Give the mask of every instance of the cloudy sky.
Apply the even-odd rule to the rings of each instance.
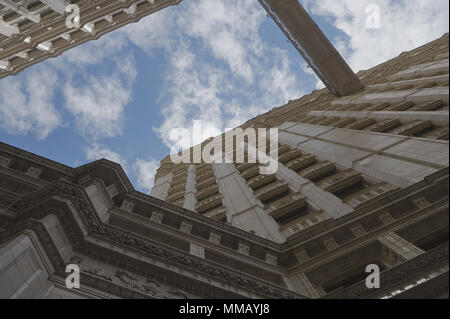
[[[185,0],[178,6],[169,8],[65,53],[61,56],[38,64],[15,76],[0,79],[0,140],[5,142],[74,167],[101,158],[106,158],[121,164],[138,190],[148,192],[153,183],[153,176],[160,160],[168,155],[175,142],[169,139],[172,128],[191,128],[193,120],[201,120],[203,128],[214,127],[220,130],[241,124],[250,118],[308,93],[322,85],[261,7],[256,0]],[[368,68],[437,38],[448,32],[449,0],[302,0],[301,2],[313,16],[316,22],[340,51],[355,71]],[[367,28],[367,22],[374,12],[373,3],[379,10],[379,28]]]

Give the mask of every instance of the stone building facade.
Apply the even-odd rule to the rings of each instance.
[[[448,298],[448,72],[448,34],[437,40],[374,68],[357,74],[366,88],[355,95],[337,98],[323,89],[248,121],[242,128],[279,128],[278,170],[272,175],[259,175],[258,163],[224,164],[213,163],[172,164],[169,157],[162,161],[151,196],[135,191],[120,165],[102,159],[77,168],[72,168],[5,144],[0,144],[0,298],[372,298]],[[81,282],[79,290],[66,288],[66,266],[79,265]],[[365,282],[367,265],[376,265],[380,271],[380,289],[368,289]]]
[[[97,39],[101,36],[129,23],[136,22],[148,15],[170,6],[179,4],[182,0],[17,0],[0,0],[0,78],[20,72],[27,67],[51,57],[55,57],[67,50],[88,41]],[[74,17],[70,16],[76,11],[66,9],[70,5],[76,5],[79,10],[79,27],[74,27],[66,22],[75,22]]]
[[[334,96],[326,89],[317,91],[248,121],[240,128],[278,128],[278,169],[275,174],[263,175],[259,170],[261,163],[213,163],[174,164],[169,156],[161,162],[152,195],[184,208],[226,223],[290,248],[297,259],[295,264],[286,267],[287,277],[298,292],[310,297],[337,296],[342,297],[368,293],[364,287],[365,266],[371,261],[387,274],[435,250],[448,250],[448,186],[449,134],[448,107],[449,79],[448,33],[441,38],[369,70],[359,72],[358,76],[364,84],[364,89],[355,94],[343,97]],[[427,287],[433,285],[427,276],[448,278],[448,263],[438,264],[437,268],[420,274],[426,279]],[[385,295],[390,296],[409,291],[404,296],[412,296],[422,290],[412,281]],[[432,180],[437,183],[428,190],[421,188]],[[223,134],[223,146],[231,136]],[[433,207],[436,203],[439,207],[435,212]]]
[[[0,298],[252,298],[448,298],[448,281],[449,73],[448,38],[447,34],[439,39],[371,69],[359,72],[356,77],[340,58],[332,68],[323,55],[310,55],[336,95],[324,88],[248,121],[241,128],[279,128],[277,169],[274,174],[260,174],[261,163],[173,163],[169,156],[162,161],[151,194],[146,195],[135,190],[120,165],[106,160],[99,160],[77,168],[72,168],[0,142]],[[68,1],[62,0],[0,0],[0,78],[20,71],[27,67],[165,7],[178,4],[179,0]],[[302,37],[296,16],[304,13],[299,7],[289,10],[296,1],[265,1],[264,5],[278,17],[295,39],[312,52],[318,43]],[[76,3],[81,9],[81,29],[67,29],[65,7]],[[80,287],[71,289],[66,286],[68,264],[80,267]],[[369,289],[366,284],[368,264],[381,270],[379,288]],[[349,78],[345,80],[332,71],[338,69]]]

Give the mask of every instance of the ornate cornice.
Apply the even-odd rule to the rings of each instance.
[[[57,171],[59,171],[71,176],[75,173],[73,168],[62,164],[57,162],[35,154],[15,147],[6,143],[0,142],[0,151],[2,151],[13,155],[39,164],[43,166],[47,166]]]
[[[440,179],[448,177],[449,171],[449,167],[430,175],[424,180],[408,187],[397,191],[379,200],[375,203],[362,207],[347,215],[335,220],[330,220],[316,227],[304,231],[294,238],[284,243],[280,244],[274,242],[252,234],[230,225],[204,216],[193,211],[190,211],[167,202],[142,193],[135,190],[122,167],[118,164],[105,159],[98,160],[79,167],[74,169],[56,162],[19,149],[4,143],[0,143],[0,149],[15,154],[24,158],[30,158],[40,164],[51,168],[58,169],[62,168],[71,176],[78,176],[91,171],[95,172],[95,169],[101,166],[107,167],[113,171],[126,188],[126,193],[120,194],[123,196],[129,196],[140,200],[150,205],[169,210],[171,212],[179,214],[222,230],[275,250],[279,252],[286,252],[296,248],[303,243],[323,233],[346,224],[357,217],[372,213],[384,206],[390,204],[395,201],[410,195],[434,183]]]
[[[338,219],[330,220],[323,224],[310,230],[308,229],[304,231],[299,235],[292,239],[282,244],[280,248],[284,251],[297,247],[314,238],[342,226],[363,216],[375,213],[385,208],[399,200],[402,200],[411,196],[415,193],[421,191],[425,188],[438,182],[443,178],[448,178],[449,172],[449,168],[446,168],[428,176],[422,181],[403,189],[399,189],[395,192],[391,193],[384,197],[379,199],[376,203],[371,203],[360,208]]]
[[[327,235],[360,219],[378,212],[401,200],[407,199],[448,178],[448,168],[442,170],[429,176],[424,180],[407,188],[399,190],[381,199],[377,202],[360,208],[341,218],[334,220],[330,220],[309,230],[305,230],[297,236],[283,244],[279,244],[244,231],[230,225],[206,217],[199,214],[139,192],[135,190],[120,165],[103,159],[82,166],[75,169],[69,168],[71,180],[86,174],[96,177],[101,167],[111,170],[111,176],[115,183],[122,183],[125,187],[118,194],[123,199],[128,198],[134,201],[140,201],[144,204],[149,206],[148,210],[160,210],[167,214],[176,214],[187,218],[194,222],[202,223],[212,228],[211,231],[222,231],[262,247],[278,255],[278,260],[284,260],[284,264],[277,265],[289,269],[289,273],[306,266],[303,265],[293,268],[297,262],[293,253],[309,242],[320,239]],[[2,143],[0,149],[12,154],[17,154],[26,159],[30,156],[35,160],[41,160],[42,165],[48,168],[59,167],[58,163],[15,148]],[[16,198],[0,193],[0,205],[8,207],[16,212],[22,208],[18,207],[34,195],[42,193],[40,190],[26,196],[19,202],[15,204]],[[334,256],[349,247],[347,242],[325,253],[328,256]],[[369,237],[373,235],[371,230],[366,236],[352,240],[355,245],[364,241]],[[322,260],[322,255],[312,256],[307,263],[313,265],[318,259]],[[391,229],[394,225],[386,225],[383,230]],[[374,231],[379,234],[380,229]]]
[[[23,230],[25,225],[32,227],[34,219],[40,219],[49,214],[56,212],[51,210],[33,209],[38,206],[57,195],[69,199],[80,214],[89,236],[95,236],[141,252],[161,260],[190,270],[239,287],[244,290],[251,291],[256,294],[270,298],[282,298],[286,299],[299,298],[303,298],[303,296],[266,282],[257,279],[247,275],[189,255],[185,253],[181,253],[176,251],[114,227],[101,223],[90,204],[84,191],[80,186],[67,183],[68,182],[58,181],[43,189],[19,200],[17,206],[22,214],[19,218],[21,221],[19,228]],[[0,236],[10,236],[19,230],[15,226]],[[58,217],[70,223],[66,210],[65,214],[59,212]],[[59,270],[62,272],[64,268],[59,259]],[[42,228],[37,233],[42,233]],[[44,244],[49,241],[44,239]]]
[[[126,192],[129,193],[136,192],[131,182],[123,169],[120,164],[111,161],[106,159],[101,159],[81,166],[74,169],[74,173],[79,177],[88,172],[93,171],[97,169],[102,166],[107,168],[113,171],[121,183],[124,187]],[[148,196],[150,195],[145,195]]]
[[[368,232],[361,236],[357,237],[352,240],[347,241],[339,245],[335,248],[322,253],[293,267],[290,271],[295,273],[300,271],[305,272],[312,268],[316,267],[348,252],[353,247],[360,247],[362,244],[367,245],[372,242],[375,241],[384,234],[397,231],[409,225],[441,212],[449,207],[449,202],[448,198],[442,200],[442,201],[426,207],[422,209],[415,210],[411,216],[411,214],[394,221],[392,223],[386,224],[370,232]],[[326,238],[327,234],[323,234],[321,237],[322,239]]]
[[[397,289],[399,285],[405,284],[409,284],[413,281],[425,276],[448,262],[449,254],[448,242],[428,252],[422,254],[412,259],[387,270],[380,274],[380,285],[381,289],[368,289],[366,286],[365,281],[360,282],[352,286],[338,290],[323,297],[323,299],[351,299],[374,298],[379,298]]]

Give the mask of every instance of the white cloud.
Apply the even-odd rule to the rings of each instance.
[[[152,53],[152,49],[161,48],[169,49],[173,44],[175,34],[174,27],[177,22],[177,11],[179,6],[175,7],[169,7],[163,10],[150,15],[142,19],[137,23],[130,24],[118,30],[117,33],[121,33],[123,37],[127,39],[140,48],[144,50],[148,53]]]
[[[133,55],[124,49],[128,41],[122,32],[114,32],[103,37],[98,40],[88,42],[67,52],[55,59],[51,59],[24,71],[18,76],[5,78],[0,81],[0,126],[11,134],[35,134],[37,138],[44,139],[56,128],[63,124],[62,116],[55,108],[65,107],[73,117],[79,134],[87,140],[94,140],[105,137],[113,137],[122,134],[123,128],[124,110],[132,99],[133,86],[137,73]],[[60,89],[62,93],[62,99],[53,98]],[[69,116],[64,119],[65,124],[72,121]],[[95,71],[90,70],[95,67]]]
[[[229,65],[233,75],[241,77],[251,84],[254,79],[254,73],[251,63],[253,56],[262,54],[262,41],[258,32],[266,14],[255,1],[241,0],[199,0],[191,3],[181,15],[180,13],[179,25],[188,37],[198,38],[212,53],[215,57],[224,61]]]
[[[154,185],[154,177],[159,166],[159,161],[152,159],[149,160],[137,159],[133,166],[134,171],[137,176],[137,183],[136,187],[144,192],[149,193]]]
[[[111,161],[120,164],[129,177],[134,177],[136,181],[136,185],[134,185],[137,189],[145,193],[149,193],[154,184],[154,178],[160,162],[152,158],[146,160],[141,158],[136,159],[134,162],[127,161],[123,156],[106,145],[95,142],[85,149],[85,156],[87,161],[95,161],[103,158]]]
[[[249,0],[202,0],[190,2],[184,2],[174,10],[168,10],[146,18],[139,24],[131,25],[124,29],[126,33],[135,44],[150,55],[155,48],[164,49],[170,63],[165,80],[165,89],[161,99],[161,110],[164,120],[155,130],[164,143],[170,148],[175,144],[169,140],[169,132],[175,128],[192,128],[192,120],[201,120],[203,127],[213,127],[220,131],[242,124],[250,118],[302,95],[304,91],[297,73],[292,70],[292,64],[286,52],[264,42],[260,33],[261,27],[266,18],[265,12],[257,2]],[[159,36],[156,31],[161,31],[164,36]]]
[[[225,93],[226,87],[221,85],[226,81],[222,73],[216,68],[207,64],[200,63],[196,60],[194,55],[186,48],[182,48],[173,55],[171,61],[171,72],[167,79],[168,85],[166,94],[165,105],[161,111],[164,117],[162,125],[155,129],[166,145],[170,146],[174,143],[169,140],[169,133],[171,129],[178,128],[192,128],[192,120],[197,119],[202,120],[204,126],[208,125],[221,128],[223,125],[223,116],[221,108],[222,101],[218,95]],[[182,145],[186,147],[190,145]]]
[[[82,135],[86,137],[95,139],[107,137],[113,137],[122,134],[124,109],[132,98],[132,85],[137,73],[132,58],[128,58],[124,56],[116,57],[115,71],[102,76],[87,75],[83,77],[82,83],[74,83],[74,79],[69,79],[65,84],[63,90],[66,103],[66,108],[72,113],[75,118],[77,126]]]
[[[130,101],[130,92],[121,86],[120,79],[108,77],[98,78],[90,77],[86,84],[77,86],[68,82],[64,88],[64,94],[66,101],[66,107],[72,112],[76,119],[76,123],[82,134],[91,136],[94,138],[119,136],[122,131],[122,122],[124,106]]]
[[[247,120],[272,108],[286,103],[290,99],[300,97],[302,93],[297,77],[290,71],[288,59],[283,51],[275,50],[271,52],[273,59],[270,64],[253,64],[257,78],[255,85],[247,85],[234,82],[229,80],[231,70],[218,66],[211,62],[200,61],[185,47],[173,53],[170,73],[167,79],[167,91],[163,102],[162,113],[165,120],[155,130],[166,145],[171,148],[175,143],[169,139],[171,129],[179,128],[192,129],[193,120],[200,120],[204,129],[212,127],[219,131],[223,131],[227,128],[235,127],[242,124]],[[182,145],[182,149],[193,145],[192,139],[190,145]],[[264,72],[267,67],[270,72]]]
[[[86,149],[85,148],[86,159],[90,161],[93,161],[101,159],[106,159],[122,165],[122,166],[125,170],[127,166],[127,163],[125,159],[118,153],[113,151],[105,145],[97,143],[95,143]]]
[[[292,71],[292,66],[286,53],[280,50],[273,49],[274,58],[272,59],[273,65],[267,72],[262,72],[261,88],[266,96],[266,98],[270,96],[275,97],[273,101],[269,99],[266,103],[270,103],[278,101],[287,102],[290,98],[300,97],[301,91],[297,76]]]
[[[55,91],[55,86],[57,82],[57,74],[49,70],[41,67],[37,67],[30,71],[23,80],[16,79],[11,77],[0,82],[0,126],[8,132],[12,134],[26,134],[31,133],[35,134],[38,139],[45,139],[53,130],[62,125],[62,119],[59,113],[55,109],[53,105],[53,99]]]
[[[347,52],[342,52],[351,66],[356,72],[363,69],[367,69],[399,55],[401,52],[411,50],[441,36],[449,30],[449,4],[448,0],[400,0],[396,1],[388,0],[325,0],[321,1],[305,0],[303,2],[309,10],[318,15],[328,17],[332,24],[350,37],[342,46],[343,39],[333,39],[338,48],[347,48]],[[366,28],[366,22],[368,15],[365,10],[369,4],[376,4],[380,10],[380,29]]]

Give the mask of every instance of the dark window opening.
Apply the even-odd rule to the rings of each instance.
[[[334,195],[344,200],[346,198],[351,195],[359,192],[367,188],[367,187],[362,181],[356,184],[350,185],[338,191],[334,192]]]
[[[447,228],[431,234],[415,243],[416,246],[425,251],[428,251],[441,245],[449,241],[449,229],[447,226]]]
[[[343,288],[349,287],[353,285],[366,279],[368,275],[365,271],[366,266],[363,265],[351,271],[350,271],[345,274],[343,274],[338,277],[334,279],[330,280],[324,284],[322,286],[326,293],[333,291],[342,287]],[[372,262],[368,264],[375,264],[379,266],[381,272],[387,268],[385,266],[377,262]]]
[[[268,198],[262,201],[263,204],[266,205],[270,203],[278,200],[284,197],[289,194],[289,189],[286,190],[286,191],[276,195]]]
[[[310,180],[315,183],[317,183],[331,176],[336,174],[337,172],[337,171],[334,167],[334,169],[324,172],[324,173],[317,176],[311,179]]]
[[[274,217],[275,221],[280,225],[285,225],[297,219],[307,215],[309,213],[306,205],[296,209],[288,213],[282,215],[278,217]]]

